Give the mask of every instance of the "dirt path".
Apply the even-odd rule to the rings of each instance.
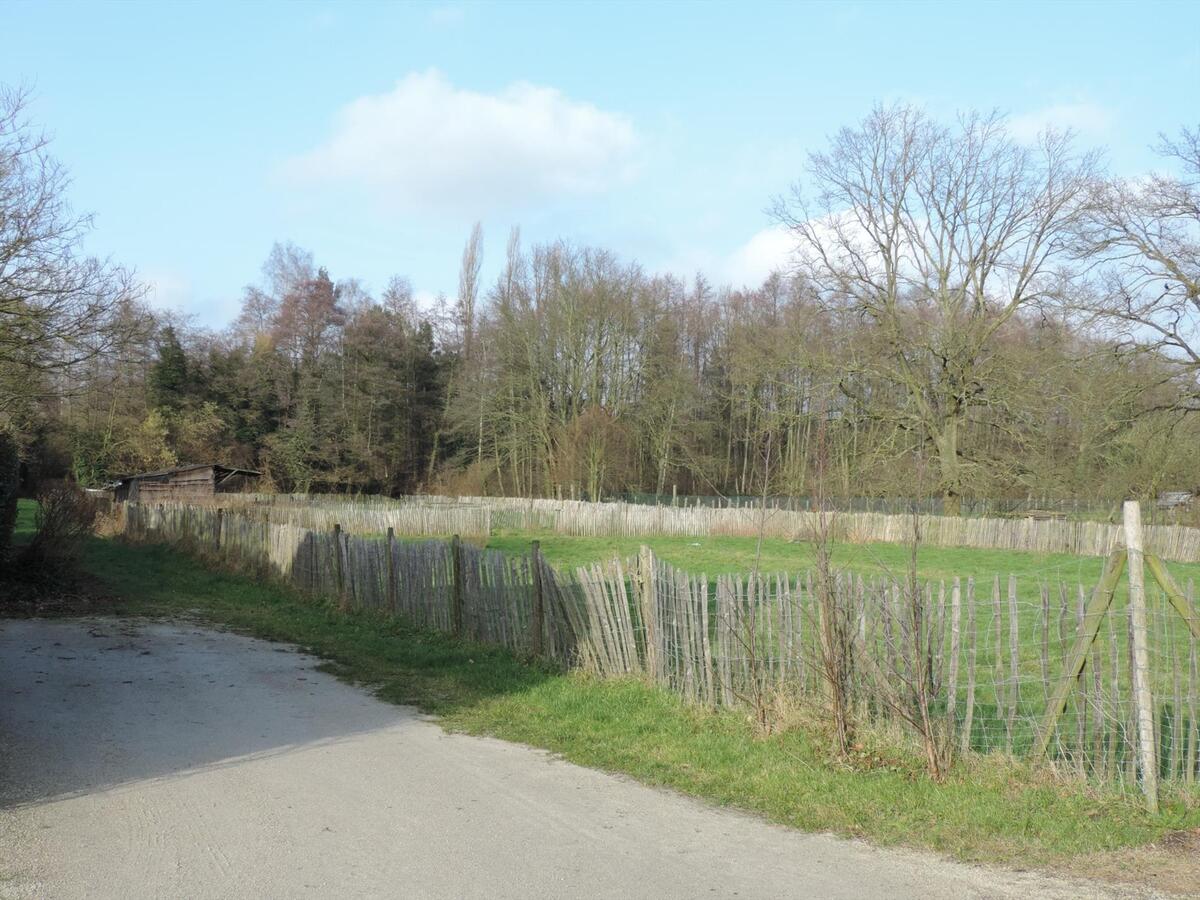
[[[0,897],[74,898],[523,897],[738,897],[904,898],[1140,896],[1148,895],[947,863],[923,855],[880,850],[827,836],[802,834],[573,765],[517,744],[448,734],[409,709],[390,706],[314,670],[315,660],[278,645],[189,626],[96,620],[0,622]]]

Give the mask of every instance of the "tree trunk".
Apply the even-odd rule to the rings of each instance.
[[[961,514],[962,486],[961,481],[962,476],[958,455],[958,421],[952,419],[946,422],[937,440],[937,446],[944,515],[956,517]]]

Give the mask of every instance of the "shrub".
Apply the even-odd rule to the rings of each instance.
[[[22,580],[44,582],[62,578],[71,572],[77,559],[84,539],[90,534],[97,515],[97,508],[93,499],[78,487],[65,483],[58,483],[44,490],[38,496],[38,510],[36,516],[36,531],[32,539],[17,556],[16,572]]]

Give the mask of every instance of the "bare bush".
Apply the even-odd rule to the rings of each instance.
[[[17,574],[26,581],[45,581],[60,577],[70,572],[77,559],[84,540],[91,532],[97,516],[96,503],[90,496],[74,485],[59,483],[39,493],[36,520],[36,532],[33,538],[19,553],[16,566]]]
[[[809,614],[815,619],[810,623],[818,637],[817,653],[813,663],[822,685],[827,717],[839,757],[845,758],[851,753],[857,729],[853,698],[856,654],[855,640],[858,612],[852,592],[834,567],[832,551],[838,524],[828,492],[826,476],[829,452],[828,435],[823,417],[817,429],[814,459],[815,475],[813,483],[815,520],[806,539],[812,548],[815,572],[815,603]]]
[[[889,652],[882,661],[876,661],[867,653],[861,653],[869,689],[878,702],[911,728],[920,742],[929,776],[939,781],[947,775],[954,762],[954,726],[934,711],[946,702],[946,692],[940,669],[943,618],[937,614],[929,589],[922,586],[918,573],[918,554],[921,541],[919,516],[914,506],[912,514],[913,527],[907,570],[903,576],[891,578],[891,602],[883,598],[885,616],[891,620]]]

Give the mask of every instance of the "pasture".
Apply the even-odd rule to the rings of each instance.
[[[486,547],[510,554],[526,553],[532,540],[539,540],[546,561],[565,570],[618,558],[627,559],[636,556],[641,545],[650,546],[656,556],[683,570],[711,576],[752,572],[756,565],[762,573],[802,572],[813,566],[813,546],[810,542],[764,538],[760,554],[756,537],[578,537],[543,531],[524,532],[504,531],[490,535]],[[997,575],[1017,575],[1025,584],[1037,581],[1095,584],[1105,564],[1102,557],[977,548],[917,547],[917,573],[923,581],[973,577],[981,581]],[[873,543],[869,544],[834,543],[831,550],[835,567],[864,576],[906,576],[910,560],[910,547],[900,544]],[[1178,581],[1200,580],[1200,563],[1167,563]]]

